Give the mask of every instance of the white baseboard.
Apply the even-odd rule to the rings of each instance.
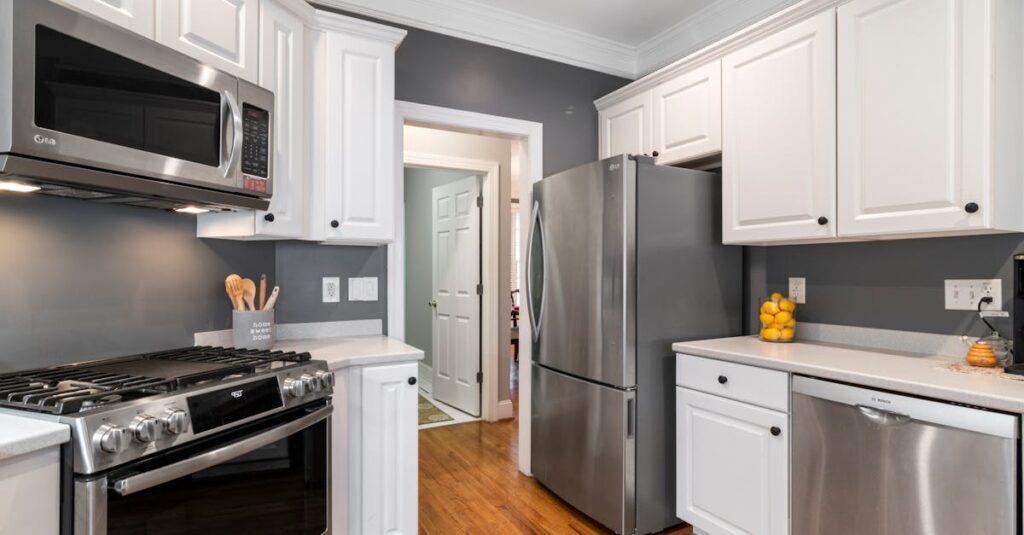
[[[431,366],[419,361],[418,366],[418,375],[421,389],[428,393],[432,393],[432,387],[433,371]]]
[[[514,416],[514,409],[513,404],[511,400],[503,400],[499,401],[497,409],[497,419],[499,420],[513,418]]]

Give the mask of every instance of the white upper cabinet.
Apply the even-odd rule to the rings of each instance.
[[[131,30],[150,39],[154,38],[155,32],[155,0],[57,0],[58,3],[66,4],[79,10]]]
[[[722,63],[723,163],[723,242],[728,243],[753,243],[816,240],[835,236],[836,144],[835,94],[836,89],[835,26],[834,12],[828,11],[782,30],[725,56]]]
[[[258,82],[259,0],[160,0],[157,4],[156,40],[161,43],[215,67],[253,82]]]
[[[395,190],[399,175],[395,165],[396,131],[394,110],[395,50],[405,35],[405,31],[325,12],[316,12],[317,33],[312,71],[314,85],[313,142],[313,183],[311,199],[310,223],[313,239],[338,243],[361,244],[381,244],[393,240],[395,231]]]
[[[1022,95],[1019,77],[1021,62],[1020,19],[1019,2],[992,0],[854,0],[838,8],[838,140],[839,228],[841,236],[955,233],[981,229],[1021,230],[1022,177],[1019,159],[1021,114],[1019,104],[1001,105]],[[1016,31],[1006,27],[1016,20]],[[1009,91],[1015,96],[1001,100]]]
[[[679,75],[653,88],[653,151],[657,153],[657,163],[672,165],[721,153],[722,143],[721,102],[721,61],[717,60],[706,65]]]
[[[621,154],[650,154],[652,150],[652,91],[646,91],[640,94],[619,102],[599,111],[599,158],[605,158]]]

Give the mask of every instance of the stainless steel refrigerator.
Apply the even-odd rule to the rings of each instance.
[[[618,533],[653,533],[680,522],[675,516],[674,369],[671,342],[741,334],[743,282],[741,248],[721,245],[721,181],[717,174],[655,165],[651,157],[616,156],[550,176],[534,185],[527,263],[527,299],[532,331],[531,471],[541,483],[577,509]]]

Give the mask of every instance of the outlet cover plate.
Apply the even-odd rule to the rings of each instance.
[[[993,302],[989,304],[983,304],[981,309],[995,311],[1002,310],[1002,296],[1001,279],[946,279],[945,284],[945,310],[978,310],[979,300],[986,296],[993,297]]]
[[[348,278],[348,287],[349,301],[378,301],[378,277],[360,277],[358,278]]]
[[[323,277],[322,282],[322,303],[340,303],[340,277]]]
[[[789,291],[788,298],[795,302],[795,303],[802,304],[806,303],[806,279],[803,277],[789,277]]]

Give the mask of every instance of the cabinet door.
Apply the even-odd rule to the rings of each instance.
[[[788,455],[789,439],[788,416],[782,413],[683,388],[676,388],[677,447],[677,515],[707,535],[789,535],[789,476]]]
[[[341,33],[330,33],[328,37],[326,111],[324,128],[326,132],[324,191],[324,221],[319,222],[328,241],[380,243],[394,239],[395,138],[394,109],[394,44]]]
[[[258,67],[257,63],[258,45],[259,0],[161,0],[158,4],[156,39],[161,43],[215,67],[257,83]]]
[[[828,11],[763,39],[726,56],[723,60],[723,240],[727,243],[752,243],[821,239],[835,236],[836,147],[835,136],[835,13]]]
[[[842,5],[838,11],[839,214],[840,234],[846,236],[962,230],[987,226],[992,212],[988,133],[991,121],[987,105],[992,95],[991,75],[984,66],[993,63],[987,38],[992,1],[982,0],[858,0]],[[969,203],[975,203],[979,209],[966,208]]]
[[[600,136],[599,158],[605,158],[621,154],[650,154],[652,144],[652,91],[648,91],[610,106],[599,112]]]
[[[131,30],[153,40],[155,33],[155,0],[57,0],[58,2],[68,5],[107,21]]]
[[[362,512],[362,533],[377,534],[413,535],[417,532],[418,428],[417,387],[412,379],[417,375],[417,363],[406,363],[389,366],[367,367],[362,370]]]
[[[683,74],[656,87],[653,91],[653,114],[654,136],[653,149],[658,153],[657,162],[663,164],[674,164],[708,156],[721,152],[721,61],[714,62]]]
[[[304,132],[304,25],[301,19],[272,0],[262,0],[260,17],[260,51],[259,84],[275,94],[274,177],[274,193],[268,212],[256,212],[256,233],[262,235],[290,238],[299,238],[304,235],[306,218],[304,209],[307,195],[306,186]]]

